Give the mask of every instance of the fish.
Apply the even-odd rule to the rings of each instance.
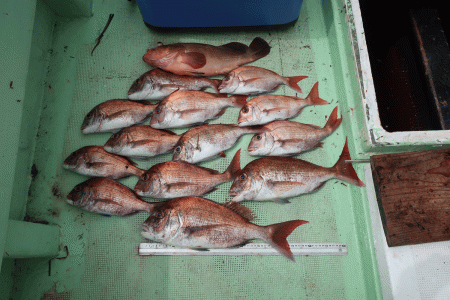
[[[145,160],[151,157],[167,153],[172,152],[181,135],[179,135],[167,130],[161,130],[155,129],[148,125],[135,125],[123,129],[110,137],[103,147],[108,152],[132,158]]]
[[[285,120],[296,116],[301,112],[303,108],[309,105],[325,105],[330,103],[320,98],[318,90],[318,81],[313,87],[307,97],[304,99],[298,97],[279,95],[260,95],[250,100],[241,108],[238,119],[238,126],[262,125],[277,120]]]
[[[216,190],[217,185],[233,180],[237,173],[241,171],[240,166],[240,148],[236,153],[229,166],[223,173],[219,173],[218,171],[188,163],[182,162],[169,161],[157,164],[153,166],[140,177],[134,189],[137,194],[144,197],[161,198],[174,198],[186,196],[201,196]]]
[[[97,132],[110,132],[114,133],[123,128],[142,123],[150,119],[156,105],[148,101],[133,101],[122,99],[112,99],[104,102],[94,107],[85,117],[81,127],[82,134],[87,134]]]
[[[145,171],[138,168],[136,163],[124,157],[113,154],[106,151],[100,146],[85,146],[73,152],[64,160],[63,167],[66,169],[85,175],[95,177],[107,177],[113,179],[118,179],[133,176],[141,176]]]
[[[103,177],[98,177],[89,179],[75,186],[67,196],[67,202],[72,205],[80,207],[88,211],[103,215],[109,215],[124,216],[136,213],[142,211],[152,212],[155,205],[142,200],[135,192],[124,185],[114,180]]]
[[[293,220],[281,223],[264,226],[259,226],[250,222],[254,218],[251,211],[246,207],[234,202],[220,204],[204,198],[196,197],[181,197],[162,202],[157,202],[153,212],[143,224],[141,234],[144,238],[171,246],[200,250],[237,247],[245,245],[254,239],[262,239],[291,261],[295,261],[286,238],[299,226],[309,222],[304,220]]]
[[[365,185],[358,177],[351,164],[344,161],[351,159],[348,149],[348,144],[346,140],[343,150],[338,160],[333,167],[328,168],[319,166],[303,160],[289,157],[263,157],[252,161],[243,168],[241,172],[235,179],[229,191],[229,195],[234,196],[233,201],[238,202],[246,200],[253,200],[257,201],[272,200],[278,203],[289,203],[288,199],[303,194],[310,193],[319,189],[330,179],[335,178],[342,180],[360,187]]]
[[[190,90],[199,90],[203,91],[209,88],[214,89],[218,94],[218,85],[220,84],[220,80],[207,78],[178,75],[156,68],[145,73],[133,82],[128,92],[128,99],[133,100],[155,100],[160,101],[175,91]]]
[[[199,91],[176,91],[159,103],[154,112],[150,121],[150,126],[157,129],[175,128],[191,126],[195,124],[201,124],[208,120],[214,119],[219,117],[225,113],[227,107],[236,107],[240,108],[245,105],[247,96],[239,96],[239,95],[228,97],[222,94],[215,94]]]
[[[272,71],[263,68],[252,66],[244,66],[235,69],[224,77],[219,87],[220,93],[228,94],[255,95],[274,91],[281,85],[287,85],[291,88],[300,93],[303,93],[297,83],[302,80],[309,77],[307,76],[302,76],[284,77]]]
[[[234,124],[208,124],[191,128],[183,134],[175,147],[173,151],[173,161],[185,161],[193,164],[215,158],[219,155],[225,157],[224,151],[235,145],[243,135],[247,134],[260,132],[265,129],[258,127],[239,127]]]
[[[159,43],[157,47],[152,49],[148,49],[146,54],[143,57],[144,62],[155,68],[159,68],[178,75],[199,76],[207,76],[224,75],[228,73],[232,70],[244,64],[252,62],[264,57],[270,53],[270,45],[263,39],[257,36],[249,46],[238,42],[234,42],[219,46],[197,43],[178,43],[166,45]]]
[[[282,120],[274,121],[264,126],[268,130],[262,133],[259,133],[253,136],[249,144],[248,149],[249,155],[254,156],[285,156],[294,155],[323,146],[320,141],[335,131],[340,125],[342,118],[337,118],[337,106],[331,114],[326,124],[323,128],[314,125],[298,123],[298,122]]]

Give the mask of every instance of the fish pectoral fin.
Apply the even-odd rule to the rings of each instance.
[[[204,109],[200,109],[200,108],[198,109],[191,109],[185,110],[181,112],[180,117],[182,119],[190,119],[192,117],[191,115],[196,113],[204,111]]]
[[[227,49],[238,52],[243,53],[243,54],[247,52],[248,48],[248,46],[242,43],[236,42],[233,42],[219,46],[221,48]]]
[[[272,191],[276,194],[274,195],[280,196],[286,192],[296,187],[306,185],[306,184],[301,182],[283,181],[269,181],[271,182],[267,182],[267,184],[271,191]]]
[[[159,86],[159,90],[163,91],[164,92],[170,93],[174,92],[178,90],[180,90],[181,86],[173,84],[164,84]]]
[[[197,69],[201,68],[206,65],[206,58],[204,54],[197,52],[187,52],[189,53],[184,53],[180,55],[181,59],[182,62],[186,64],[195,69]]]
[[[205,225],[203,226],[195,226],[184,228],[184,234],[186,234],[188,239],[189,238],[214,234],[214,231],[217,231],[220,227],[224,227],[224,225]]]
[[[291,202],[289,200],[285,199],[281,199],[277,198],[278,199],[273,199],[273,202],[280,204],[290,204]]]
[[[259,80],[261,78],[253,78],[245,80],[245,84],[248,84]]]
[[[205,248],[200,248],[192,247],[194,248],[190,248],[190,249],[198,251],[209,251],[209,249]]]
[[[295,144],[303,142],[305,142],[305,140],[303,139],[285,139],[280,141],[283,147],[286,144]]]
[[[169,192],[170,192],[174,190],[187,188],[193,186],[195,186],[195,184],[187,182],[177,182],[175,183],[167,184],[167,188]]]
[[[110,165],[108,163],[104,162],[86,162],[85,165],[88,168],[96,168],[98,169],[106,167],[108,165]]]
[[[131,113],[129,113],[129,112],[125,110],[121,110],[121,111],[116,112],[112,114],[107,117],[108,120],[112,120],[120,116],[126,115]]]
[[[262,112],[268,113],[276,111],[286,110],[290,109],[287,107],[275,107],[277,108],[263,109]]]

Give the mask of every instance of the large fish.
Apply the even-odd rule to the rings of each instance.
[[[196,124],[203,123],[207,120],[218,118],[225,113],[227,107],[241,107],[246,104],[246,100],[247,96],[234,96],[228,97],[222,94],[215,94],[199,91],[177,91],[167,97],[156,107],[150,122],[151,127],[159,129],[184,127]]]
[[[244,64],[255,61],[269,54],[271,48],[266,41],[261,38],[257,37],[251,43],[249,47],[241,43],[234,42],[220,46],[215,46],[206,44],[192,43],[179,43],[167,45],[159,44],[157,48],[149,49],[143,57],[144,61],[151,66],[180,75],[199,76],[211,76],[223,74],[224,75],[236,68]]]
[[[259,226],[250,222],[253,218],[251,211],[247,208],[237,203],[231,202],[222,205],[203,198],[193,197],[184,197],[156,203],[151,215],[142,226],[143,230],[141,234],[144,238],[172,246],[203,250],[215,248],[228,248],[241,246],[254,239],[263,239],[288,259],[294,261],[294,257],[286,239],[296,227],[309,222],[301,220],[295,220],[264,226]]]
[[[123,216],[143,211],[151,212],[155,205],[144,201],[129,188],[114,180],[106,178],[101,177],[90,179],[74,187],[67,197],[67,202],[72,205],[79,206],[84,209],[92,212],[104,215],[114,215]]]
[[[286,156],[293,155],[322,146],[320,141],[336,130],[343,119],[337,117],[337,106],[331,114],[326,124],[323,128],[314,125],[282,120],[278,121],[274,121],[264,126],[268,130],[262,133],[259,133],[253,136],[248,147],[249,154],[253,156]]]
[[[220,93],[230,94],[253,95],[274,91],[281,85],[287,85],[296,91],[302,93],[301,88],[296,84],[301,80],[307,78],[307,76],[284,77],[272,71],[263,68],[252,66],[244,66],[236,69],[229,73],[222,81],[219,87]]]
[[[216,186],[222,183],[234,180],[237,173],[241,171],[240,166],[240,150],[238,150],[235,155],[228,168],[223,173],[219,173],[218,171],[194,165],[189,163],[169,161],[154,165],[140,177],[134,189],[137,194],[141,196],[156,198],[173,198],[187,196],[200,196],[214,191]]]
[[[100,146],[85,146],[71,153],[64,161],[63,167],[81,174],[96,177],[106,177],[114,179],[118,179],[133,176],[141,176],[145,171],[138,168],[136,163],[124,157],[113,154],[106,151]]]
[[[244,134],[261,132],[264,130],[259,127],[239,127],[233,124],[209,124],[191,128],[182,135],[173,152],[173,161],[183,161],[191,163],[196,163],[214,158],[219,155],[224,157],[225,155],[224,151],[235,145]]]
[[[245,166],[234,181],[230,189],[229,194],[235,197],[231,200],[237,202],[247,200],[273,200],[280,203],[290,203],[287,199],[298,195],[312,192],[323,186],[328,179],[336,178],[358,186],[364,186],[364,184],[358,177],[351,164],[344,161],[351,159],[346,140],[341,156],[333,167],[329,168],[319,166],[300,159],[285,157],[265,157],[254,160]]]
[[[157,68],[147,72],[140,76],[132,85],[128,92],[128,98],[131,100],[161,100],[172,93],[178,90],[205,90],[208,88],[214,89],[218,93],[218,86],[221,80],[179,75],[167,72]]]
[[[104,149],[108,152],[124,156],[140,159],[147,159],[154,156],[171,152],[174,148],[180,137],[180,136],[170,131],[154,129],[148,125],[135,125],[130,127],[125,128],[111,136],[104,146]]]
[[[113,100],[109,100],[102,103],[93,108],[86,116],[81,127],[82,133],[87,134],[97,132],[116,132],[123,128],[142,123],[150,119],[153,112],[157,104],[152,104],[148,101],[133,101],[127,100],[115,99]]]
[[[318,86],[318,81],[313,87],[308,95],[305,99],[291,96],[275,95],[260,95],[248,101],[242,108],[239,113],[238,122],[239,126],[244,126],[265,124],[275,120],[283,120],[291,118],[299,114],[304,107],[310,105],[324,105],[329,103],[319,97]]]

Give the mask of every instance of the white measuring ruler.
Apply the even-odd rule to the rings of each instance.
[[[236,248],[218,249],[208,249],[208,251],[201,251],[185,248],[178,248],[157,243],[140,243],[139,248],[139,255],[282,255],[267,243],[250,243],[244,246]],[[290,246],[291,250],[294,255],[348,255],[347,245],[343,243],[292,243]]]

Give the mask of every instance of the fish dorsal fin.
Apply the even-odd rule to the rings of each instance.
[[[250,209],[242,205],[237,202],[233,201],[229,201],[222,205],[225,207],[236,213],[249,221],[254,220],[256,217]]]
[[[223,48],[232,50],[237,52],[246,53],[248,49],[248,46],[244,44],[237,42],[230,42],[232,43],[225,44],[220,46],[220,48]]]
[[[165,129],[157,129],[160,131],[170,135],[179,135],[177,134],[172,131]]]

